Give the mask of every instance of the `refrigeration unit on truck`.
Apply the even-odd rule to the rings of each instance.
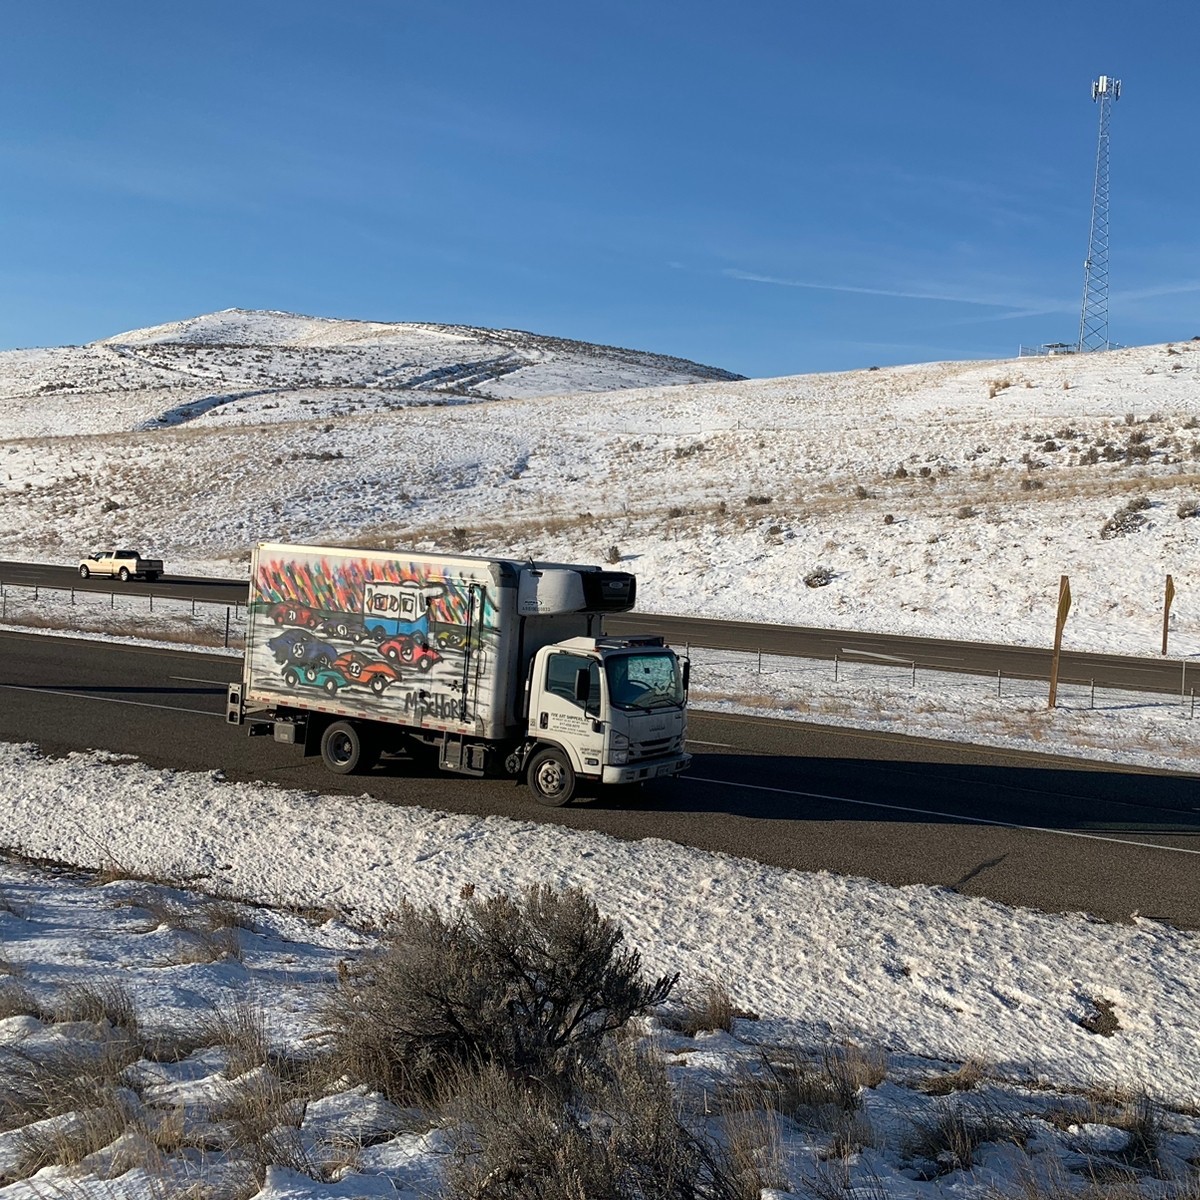
[[[343,774],[369,770],[383,753],[402,752],[451,772],[524,778],[541,804],[564,805],[583,787],[632,784],[677,775],[691,763],[685,748],[688,668],[658,635],[606,636],[603,615],[634,608],[636,577],[600,567],[397,551],[379,551],[263,543],[252,554],[243,678],[229,687],[227,721],[321,756],[328,769]]]

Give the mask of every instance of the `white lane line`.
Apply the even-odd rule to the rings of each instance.
[[[224,713],[216,713],[206,710],[198,710],[171,705],[155,704],[111,697],[89,695],[67,690],[43,688],[18,685],[4,685],[0,684],[0,688],[19,691],[64,696],[80,699],[113,703],[158,709],[168,711],[224,718]]]
[[[690,737],[686,739],[688,746],[697,745],[709,746],[713,747],[733,749],[737,748],[732,744],[698,740]]]
[[[784,795],[822,800],[863,807],[868,807],[948,819],[959,821],[1104,842],[1169,852],[1200,855],[1200,850],[1149,843],[1111,836],[1027,825],[1010,822],[874,801],[856,800],[844,797],[721,780],[703,778],[688,774],[683,779],[697,782]]]

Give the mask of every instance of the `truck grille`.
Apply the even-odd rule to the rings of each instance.
[[[631,746],[629,761],[634,762],[661,757],[670,753],[677,748],[679,739],[674,736],[662,739],[642,742]]]

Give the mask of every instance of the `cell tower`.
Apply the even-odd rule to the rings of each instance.
[[[1085,278],[1078,347],[1079,352],[1108,349],[1110,345],[1108,334],[1109,188],[1109,127],[1111,105],[1120,97],[1121,81],[1102,74],[1092,85],[1092,99],[1100,105],[1099,132],[1088,257],[1085,262]]]

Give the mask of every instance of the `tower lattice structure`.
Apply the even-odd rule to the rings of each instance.
[[[1109,348],[1108,323],[1109,274],[1109,130],[1112,104],[1120,97],[1121,82],[1110,76],[1102,75],[1092,84],[1092,100],[1099,103],[1099,130],[1088,256],[1085,262],[1085,276],[1078,345],[1078,351],[1100,350]]]

